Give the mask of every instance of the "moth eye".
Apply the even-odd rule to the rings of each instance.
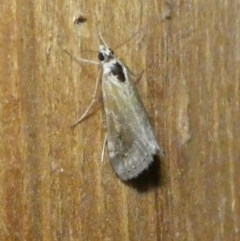
[[[114,51],[111,49],[109,49],[111,54],[114,55]]]
[[[117,76],[118,80],[122,82],[125,82],[126,78],[125,80],[125,76],[121,65],[117,62],[116,64],[115,62],[115,64],[111,66],[111,71],[113,75]]]
[[[98,57],[100,61],[103,61],[105,58],[103,54],[104,53],[99,52]]]

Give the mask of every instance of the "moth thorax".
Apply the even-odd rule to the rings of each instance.
[[[113,59],[114,59],[114,54],[113,50],[107,47],[108,46],[100,45],[99,52],[99,53],[98,57],[101,62],[108,62]]]

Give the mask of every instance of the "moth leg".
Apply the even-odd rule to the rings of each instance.
[[[100,63],[96,61],[89,60],[80,58],[78,58],[69,53],[67,50],[64,50],[66,54],[70,56],[71,59],[76,61],[77,63],[81,64],[81,62],[83,62],[91,64],[99,65]]]
[[[100,80],[101,80],[101,76],[99,75],[96,82],[94,93],[94,97],[92,101],[86,110],[83,114],[71,127],[75,127],[78,124],[88,115],[89,111],[93,105],[98,99],[97,96],[97,92]]]
[[[71,127],[74,127],[82,121],[87,115],[89,111],[95,102],[97,100],[94,98],[89,106],[84,113]]]
[[[136,80],[134,82],[135,85],[139,83],[142,78],[144,71],[143,69],[141,73],[136,75],[132,73],[131,74],[136,77]]]
[[[99,76],[96,82],[94,93],[94,98],[89,106],[84,113],[71,127],[74,127],[84,119],[87,115],[89,111],[95,102],[96,102],[97,98],[96,100],[97,91],[100,80]],[[67,55],[69,55],[72,60],[74,60],[80,64],[82,64],[79,62],[83,62],[92,64],[99,65],[99,62],[94,61],[80,58],[77,58],[69,53],[67,50],[64,50]]]
[[[106,146],[107,138],[107,134],[105,134],[105,137],[103,146],[101,156],[101,162],[105,161],[104,160],[105,146]]]

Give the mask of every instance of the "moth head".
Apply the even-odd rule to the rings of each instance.
[[[114,59],[114,53],[112,49],[106,46],[102,45],[100,45],[99,50],[99,52],[98,57],[101,63],[105,63],[110,61],[110,60]]]

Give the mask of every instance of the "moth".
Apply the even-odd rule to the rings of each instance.
[[[114,170],[120,179],[125,181],[136,177],[149,167],[153,160],[154,155],[163,153],[156,139],[146,111],[140,96],[131,78],[132,75],[126,65],[115,56],[113,51],[105,42],[99,32],[101,43],[99,47],[99,51],[98,58],[102,67],[102,76],[101,80],[102,88],[103,101],[106,120],[106,139],[110,162]],[[83,115],[77,122],[78,123],[84,118],[95,101],[94,99]],[[82,61],[89,62],[89,61],[81,59]],[[96,85],[95,92],[96,93],[97,86]]]

